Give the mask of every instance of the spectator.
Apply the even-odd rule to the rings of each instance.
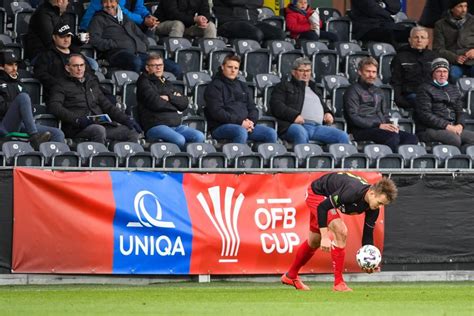
[[[474,73],[474,19],[472,15],[467,12],[467,2],[460,0],[450,1],[448,15],[435,23],[433,47],[434,51],[438,52],[440,56],[448,60],[452,66],[450,70],[450,82],[455,83],[461,76],[466,75],[472,77]]]
[[[73,21],[68,21],[67,17],[63,15],[66,11],[69,1],[70,0],[47,0],[37,8],[31,18],[25,40],[25,57],[28,59],[34,64],[35,59],[39,53],[45,50],[50,49],[53,47],[52,37],[55,26],[62,22],[73,26]],[[81,44],[80,40],[76,38],[74,41],[74,45],[80,46]]]
[[[137,82],[137,89],[138,111],[140,121],[146,133],[146,138],[151,141],[157,141],[160,139],[167,142],[176,143],[184,152],[186,143],[195,142],[204,142],[205,138],[204,134],[199,131],[181,124],[182,114],[188,106],[188,100],[186,96],[180,94],[176,88],[167,80],[163,77],[164,67],[163,59],[160,55],[150,54],[147,59],[145,70],[140,76]]]
[[[33,114],[31,100],[28,94],[22,91],[17,70],[17,63],[19,59],[14,53],[7,51],[0,55],[0,132],[1,135],[5,135],[11,132],[25,132],[29,134],[31,144],[37,151],[40,143],[51,140],[53,141],[64,142],[64,134],[60,129],[52,127],[35,124]]]
[[[378,62],[372,57],[364,57],[360,62],[358,67],[359,81],[349,87],[344,96],[344,114],[350,131],[356,141],[372,141],[379,144],[383,144],[387,145],[396,153],[399,144],[417,144],[418,140],[415,135],[400,130],[397,124],[390,123],[388,112],[388,106],[381,89],[374,85],[377,78],[377,72]]]
[[[353,38],[365,42],[372,41],[389,43],[396,47],[401,43],[406,43],[409,36],[410,28],[403,24],[396,24],[392,16],[398,13],[401,8],[400,0],[351,0],[351,10],[349,14],[353,24]]]
[[[319,19],[319,16],[315,10],[309,6],[307,0],[292,0],[285,10],[286,14],[285,18],[287,28],[290,32],[290,36],[295,39],[309,40],[316,41],[320,39],[326,39],[332,42],[337,42],[338,38],[337,34],[321,30],[322,26],[322,20]],[[311,22],[313,14],[317,17],[317,21]]]
[[[188,37],[193,37],[216,38],[216,27],[214,23],[210,21],[210,17],[209,0],[161,0],[158,8],[155,14],[160,22],[156,28],[156,34],[160,36],[179,37],[187,36]]]
[[[66,70],[69,75],[66,80],[60,81],[52,90],[49,100],[47,104],[49,111],[58,117],[62,122],[62,127],[67,137],[76,138],[86,138],[95,142],[105,143],[106,139],[118,141],[127,141],[138,142],[139,135],[142,131],[139,125],[132,119],[122,112],[104,96],[100,89],[98,81],[85,72],[85,60],[83,56],[79,54],[71,54],[68,62],[66,66]],[[89,116],[102,114],[108,114],[112,121],[111,123],[101,125],[94,123]]]
[[[321,97],[315,88],[315,83],[311,80],[311,61],[306,57],[296,58],[293,64],[292,76],[291,81],[284,81],[280,83],[273,89],[271,97],[270,106],[272,113],[278,120],[278,133],[281,138],[295,144],[307,143],[311,140],[326,143],[349,143],[349,137],[344,131],[323,124],[331,125],[334,120],[332,113],[326,105],[321,101]]]
[[[132,1],[128,0],[119,0],[119,5],[122,10],[123,14],[140,27],[143,32],[150,30],[155,29],[159,22],[156,18],[152,15],[144,4],[144,0],[138,0]],[[102,10],[102,0],[91,0],[87,9],[82,18],[79,26],[80,30],[84,31],[88,29],[91,21],[95,13]]]
[[[466,119],[466,115],[463,111],[462,99],[461,94],[456,85],[448,84],[449,68],[449,62],[443,58],[438,58],[432,61],[432,81],[428,83],[424,83],[417,92],[417,105],[415,114],[417,130],[417,134],[421,141],[428,142],[438,142],[459,147],[474,144],[474,131],[464,130],[464,123]]]
[[[421,16],[419,22],[420,25],[430,28],[433,28],[435,23],[441,18],[446,16],[449,8],[450,0],[427,0],[426,2]],[[468,0],[468,9],[470,14],[474,13],[474,0]]]
[[[225,57],[220,69],[213,80],[206,89],[204,96],[206,103],[205,114],[212,137],[218,140],[226,139],[236,143],[246,143],[248,139],[257,142],[276,142],[277,138],[277,134],[275,130],[266,126],[257,124],[258,115],[258,111],[246,83],[237,79],[240,65],[240,57],[236,55],[230,55]]]
[[[428,31],[423,27],[418,26],[411,29],[409,41],[409,45],[405,45],[399,49],[391,64],[391,84],[394,89],[395,99],[396,105],[401,108],[412,110],[415,108],[416,100],[416,90],[423,82],[431,80],[431,62],[438,55],[428,48],[429,40]]]
[[[41,53],[37,58],[34,69],[34,76],[43,84],[43,98],[47,101],[51,88],[57,83],[58,79],[64,79],[67,74],[65,70],[65,66],[71,53],[80,53],[78,48],[71,45],[72,36],[74,35],[69,25],[61,23],[56,26],[52,36],[54,46],[51,48]],[[92,68],[96,67],[98,68],[97,62],[91,58],[86,58],[86,70],[92,74],[93,74]]]
[[[258,13],[257,9],[263,6],[263,0],[213,0],[213,11],[218,20],[218,35],[228,38],[239,38],[252,39],[262,43],[268,40],[281,40],[285,39],[286,35],[281,29],[264,22],[258,21]]]

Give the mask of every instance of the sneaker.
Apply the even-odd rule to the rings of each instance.
[[[333,287],[333,291],[340,292],[349,292],[354,291],[350,288],[349,288],[345,282],[341,282]]]
[[[51,138],[51,133],[49,132],[45,132],[43,133],[37,133],[32,135],[29,140],[31,145],[35,150],[39,150],[39,145],[42,143],[49,141]]]
[[[308,291],[311,289],[301,281],[298,277],[294,279],[289,278],[286,273],[282,275],[281,280],[282,283],[288,285],[293,286],[298,290]]]

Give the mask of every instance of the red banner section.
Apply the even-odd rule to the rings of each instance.
[[[61,273],[228,274],[277,274],[286,271],[293,260],[299,244],[308,238],[309,227],[309,211],[305,203],[307,185],[325,173],[263,174],[173,174],[113,171],[109,172],[62,172],[42,170],[16,169],[14,173],[14,223],[13,266],[14,272]],[[361,244],[363,216],[343,216],[349,231],[346,253],[346,272],[359,272],[354,255]],[[301,272],[306,273],[326,273],[332,271],[330,255],[319,251]],[[383,250],[383,228],[384,212],[382,211],[375,229],[375,245]],[[378,173],[353,172],[373,183],[382,176]]]

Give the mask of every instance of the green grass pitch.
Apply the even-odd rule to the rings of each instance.
[[[349,283],[355,292],[349,293],[335,293],[331,291],[331,284],[326,282],[308,282],[313,291],[303,292],[294,290],[279,283],[215,282],[201,284],[188,282],[180,283],[163,283],[145,286],[105,285],[48,285],[0,286],[0,315],[139,315],[143,314],[166,315],[283,315],[291,316],[296,315],[449,315],[457,316],[464,315],[474,315],[474,282],[444,282],[390,283]]]

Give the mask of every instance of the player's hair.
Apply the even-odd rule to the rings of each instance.
[[[398,190],[395,184],[391,179],[384,177],[376,183],[371,186],[371,190],[378,195],[381,194],[385,194],[387,198],[388,201],[390,202],[394,201],[397,197],[398,193]]]
[[[358,70],[363,70],[364,68],[365,67],[369,65],[374,65],[372,66],[378,67],[378,63],[376,59],[370,56],[369,57],[365,57],[361,59],[358,65]]]
[[[222,65],[224,65],[229,61],[234,61],[239,63],[240,65],[241,61],[241,60],[239,56],[235,54],[231,54],[227,55],[224,59],[222,63]]]

